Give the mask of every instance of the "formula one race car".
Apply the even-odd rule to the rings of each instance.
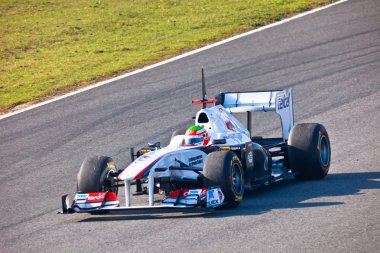
[[[249,92],[227,92],[219,94],[213,99],[206,99],[204,77],[202,69],[202,100],[195,100],[192,104],[201,104],[201,110],[196,114],[194,126],[185,131],[173,133],[170,143],[167,147],[160,147],[160,142],[153,142],[135,152],[131,147],[132,163],[123,170],[118,170],[111,157],[95,156],[84,160],[77,177],[77,192],[71,204],[67,195],[62,196],[62,213],[84,212],[93,213],[103,213],[111,211],[146,209],[182,209],[199,207],[203,208],[236,207],[243,199],[244,191],[271,184],[291,176],[300,179],[320,179],[326,176],[329,170],[331,153],[329,138],[325,128],[320,124],[306,123],[293,126],[292,90]],[[282,129],[282,138],[273,138],[251,137],[251,113],[259,111],[275,111],[280,117]],[[132,185],[135,185],[136,193],[149,195],[149,206],[132,206]],[[231,113],[247,113],[247,128],[242,125]],[[118,187],[124,187],[125,205],[119,204]],[[155,197],[159,194],[164,195],[160,205],[155,205]],[[210,108],[206,108],[206,104],[215,104]]]

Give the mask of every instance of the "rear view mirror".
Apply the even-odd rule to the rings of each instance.
[[[153,142],[148,142],[148,146],[151,147],[159,148],[160,146],[160,142],[158,141],[151,141]]]
[[[212,142],[214,144],[226,144],[226,139],[213,139]]]

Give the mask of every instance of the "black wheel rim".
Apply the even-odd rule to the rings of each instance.
[[[325,165],[325,167],[329,164],[330,158],[330,149],[328,140],[326,136],[324,135],[322,135],[320,139],[320,159],[324,167]]]
[[[234,164],[234,165],[232,168],[232,186],[234,191],[237,195],[241,194],[242,190],[242,183],[243,185],[242,179],[242,175],[240,167],[236,164]]]

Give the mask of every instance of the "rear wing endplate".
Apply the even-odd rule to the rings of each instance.
[[[282,127],[283,141],[287,140],[294,123],[293,110],[292,93],[291,88],[287,90],[283,90],[252,92],[227,92],[219,94],[216,98],[217,100],[216,104],[220,104],[227,110],[232,113],[250,112],[257,111],[276,111],[276,113],[280,115]]]

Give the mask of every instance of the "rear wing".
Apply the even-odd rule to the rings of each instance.
[[[225,109],[231,113],[235,113],[248,112],[249,121],[250,121],[250,112],[257,111],[276,111],[280,116],[282,126],[282,130],[283,140],[287,140],[294,123],[293,110],[292,93],[291,89],[287,89],[289,90],[284,90],[252,92],[228,92],[222,93],[216,96],[217,101],[216,104],[222,105]],[[249,126],[251,125],[248,121]],[[250,131],[250,126],[248,129]]]

